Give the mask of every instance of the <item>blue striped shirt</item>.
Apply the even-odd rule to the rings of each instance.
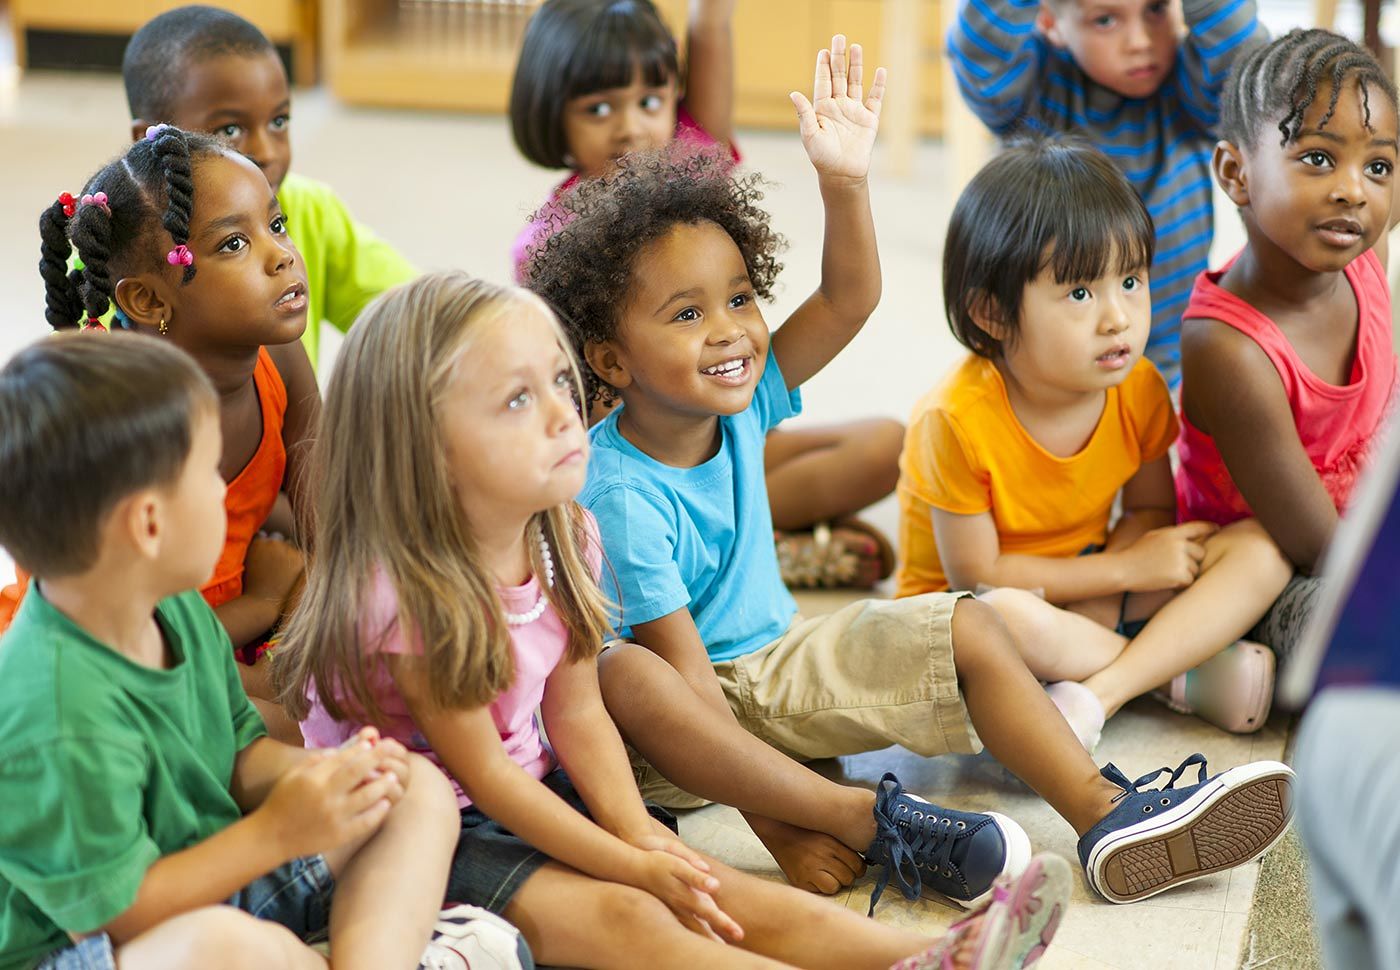
[[[1031,132],[1082,134],[1109,156],[1143,197],[1156,229],[1156,254],[1150,273],[1154,315],[1147,353],[1174,388],[1179,379],[1180,319],[1196,276],[1206,268],[1213,232],[1212,177],[1210,167],[1223,84],[1233,61],[1269,37],[1257,17],[1255,0],[1182,0],[1188,31],[1171,72],[1153,97],[1132,100],[1096,84],[1077,66],[1068,52],[1054,47],[1034,28],[1041,0],[960,0],[959,15],[948,35],[948,52],[961,93],[977,116],[1000,138]]]

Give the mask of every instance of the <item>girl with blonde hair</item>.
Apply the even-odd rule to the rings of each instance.
[[[672,815],[641,801],[617,730],[602,704],[595,657],[609,630],[608,606],[598,588],[601,548],[592,517],[573,501],[584,481],[589,445],[579,413],[581,379],[558,323],[542,301],[526,292],[444,272],[389,291],[365,312],[349,336],[328,388],[321,434],[314,448],[310,561],[306,589],[277,654],[284,699],[312,746],[336,745],[367,723],[436,761],[456,785],[463,825],[448,886],[449,899],[488,908],[518,926],[540,963],[582,967],[814,967],[1020,966],[1026,951],[1047,941],[1068,893],[1068,869],[1061,860],[1039,860],[987,908],[936,944],[784,885],[739,873],[683,845]],[[544,745],[534,713],[538,707],[551,744]]]

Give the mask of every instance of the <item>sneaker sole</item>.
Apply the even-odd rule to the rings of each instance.
[[[1239,866],[1262,855],[1285,834],[1293,816],[1294,776],[1288,767],[1278,762],[1259,762],[1226,771],[1176,808],[1102,839],[1091,853],[1085,873],[1092,888],[1112,903],[1130,903],[1199,878]]]
[[[1032,858],[1032,847],[1028,836],[1020,825],[1008,817],[996,812],[986,812],[994,820],[1002,834],[1007,850],[1007,858],[1001,873],[1014,879],[1020,876],[1025,870]],[[993,896],[995,879],[993,884],[982,894],[969,900],[964,900],[953,897],[945,897],[965,909],[975,909]],[[931,888],[925,890],[924,895],[942,896]]]
[[[1017,882],[1015,891],[1004,903],[992,905],[987,914],[987,920],[1000,919],[987,925],[983,942],[969,970],[1017,970],[1034,964],[1043,956],[1058,928],[1069,902],[1073,882],[1069,865],[1059,856],[1042,854],[1033,858]]]

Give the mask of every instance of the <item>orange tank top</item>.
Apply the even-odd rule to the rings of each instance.
[[[224,547],[211,578],[199,591],[212,608],[242,595],[244,563],[249,546],[271,511],[285,477],[286,455],[282,432],[287,404],[285,384],[265,347],[259,349],[253,377],[262,420],[262,432],[258,447],[250,460],[228,485],[225,500],[227,531]],[[0,591],[0,634],[8,628],[28,586],[29,574],[17,566],[17,582]]]

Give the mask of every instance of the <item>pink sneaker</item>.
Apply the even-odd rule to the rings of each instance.
[[[1191,670],[1172,679],[1169,692],[1157,692],[1156,696],[1178,713],[1193,714],[1225,730],[1235,733],[1252,733],[1263,727],[1270,712],[1275,680],[1275,658],[1271,649],[1242,639]]]
[[[980,925],[980,937],[964,955],[963,965],[969,970],[1015,970],[1032,965],[1046,952],[1067,908],[1072,886],[1071,868],[1063,858],[1047,853],[1035,856],[1021,875],[1014,880],[1004,877],[999,879],[990,902],[982,909],[952,926],[944,937],[927,950],[893,965],[889,970],[951,970],[959,964],[955,957],[957,946],[967,934]]]

